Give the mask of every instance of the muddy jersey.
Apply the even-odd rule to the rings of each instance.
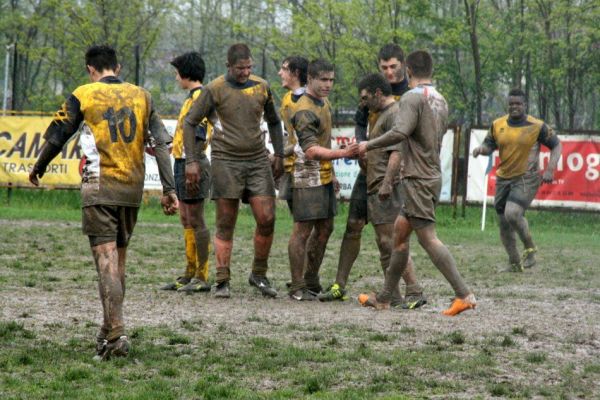
[[[328,160],[307,160],[305,153],[310,147],[320,146],[331,150],[331,135],[332,123],[330,105],[328,101],[315,98],[308,94],[305,94],[299,99],[295,113],[292,118],[292,126],[297,136],[298,142],[295,146],[294,150],[296,157],[293,169],[294,188],[304,188],[315,187],[325,185],[332,181],[332,162]]]
[[[499,148],[500,164],[497,170],[497,176],[508,179],[522,175],[528,172],[537,172],[539,168],[539,161],[540,143],[551,149],[558,145],[559,141],[553,130],[540,120],[528,115],[524,120],[513,121],[506,115],[495,120],[492,125],[484,141],[486,145],[492,149]]]
[[[356,112],[354,117],[356,125],[363,127],[365,132],[368,126],[371,127],[374,125],[377,119],[378,113],[369,111],[368,107],[364,106],[365,107],[359,107]],[[409,89],[407,80],[403,80],[400,82],[391,84],[392,90],[392,94],[397,102],[399,101],[402,95],[408,91]],[[364,137],[356,137],[357,142],[368,140],[366,136]]]
[[[378,148],[367,152],[367,193],[371,194],[378,191],[385,176],[390,155],[389,148]],[[381,136],[391,129],[395,119],[395,115],[399,110],[399,102],[394,102],[379,112],[378,117],[373,126],[369,125],[369,139],[375,139]]]
[[[285,95],[282,100],[280,108],[280,113],[287,135],[287,145],[294,145],[298,142],[292,124],[291,119],[296,110],[298,101],[304,93],[304,90],[296,93],[290,90]],[[284,158],[284,171],[290,173],[292,172],[294,163],[296,157],[294,152],[294,154]]]
[[[80,86],[71,95],[56,114],[44,137],[52,144],[62,147],[77,131],[82,123],[80,143],[85,159],[82,175],[81,195],[83,207],[93,205],[116,205],[138,207],[142,197],[145,173],[144,156],[144,148],[151,116],[153,112],[150,94],[142,88],[121,81],[115,77],[107,77],[97,82]]]
[[[378,138],[369,140],[366,149],[371,150],[396,144],[403,160],[401,171],[402,178],[421,178],[428,179],[441,178],[441,171],[439,154],[443,135],[447,129],[448,109],[446,101],[432,84],[420,85],[403,95],[399,103],[399,110],[395,115],[393,127],[386,133]]]
[[[241,84],[224,75],[217,78],[205,86],[201,94],[191,107],[185,119],[184,128],[184,136],[196,136],[195,127],[205,118],[215,113],[218,118],[218,122],[214,124],[211,142],[211,158],[230,160],[252,160],[264,157],[266,151],[264,139],[260,128],[261,116],[269,124],[276,124],[281,123],[275,108],[271,91],[267,82],[258,76],[251,75],[246,83]],[[188,154],[188,162],[196,159]]]
[[[191,90],[182,106],[180,111],[173,139],[172,156],[177,159],[185,159],[185,154],[183,142],[183,123],[186,116],[193,103],[199,96],[202,90],[202,86],[200,86]],[[198,125],[196,135],[199,139],[203,139],[203,142],[201,151],[204,151],[209,143],[212,131],[212,123],[211,125],[206,117],[202,122]]]

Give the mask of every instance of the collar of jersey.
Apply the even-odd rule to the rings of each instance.
[[[531,122],[529,122],[527,114],[526,113],[523,119],[515,120],[513,119],[509,116],[507,119],[507,124],[512,127],[519,127],[531,125]]]
[[[203,86],[201,85],[199,86],[194,88],[189,91],[189,93],[188,97],[191,98],[196,91],[202,89]]]
[[[100,82],[109,84],[118,83],[122,83],[122,82],[118,77],[114,76],[105,76],[98,81]]]
[[[323,100],[318,98],[311,95],[307,92],[305,92],[304,95],[305,96],[312,100],[311,101],[317,105],[322,107],[325,103]]]
[[[259,84],[259,82],[249,79],[244,83],[243,84],[238,82],[232,77],[227,73],[225,76],[225,79],[228,83],[231,86],[238,89],[243,89],[247,88],[252,87]]]
[[[392,90],[392,94],[396,96],[401,95],[408,91],[409,90],[408,81],[407,79],[403,79],[402,81],[394,83],[391,84]]]

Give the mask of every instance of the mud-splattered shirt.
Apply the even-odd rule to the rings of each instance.
[[[294,130],[291,120],[296,111],[298,101],[306,91],[304,87],[296,92],[289,90],[282,100],[280,108],[280,113],[287,135],[287,145],[294,145],[298,142]],[[295,153],[284,158],[284,171],[290,173],[293,171],[293,167],[296,156]]]
[[[241,84],[226,76],[222,75],[206,85],[199,98],[193,104],[184,121],[184,143],[188,143],[187,137],[191,138],[196,136],[196,127],[205,118],[209,117],[210,123],[214,122],[211,143],[211,158],[230,160],[254,160],[265,156],[265,144],[260,127],[262,115],[269,125],[280,123],[268,83],[258,76],[251,75],[246,83]],[[196,156],[187,153],[187,162],[196,161]],[[210,115],[216,112],[219,121],[210,121]]]
[[[83,207],[93,205],[116,205],[138,207],[141,201],[145,176],[144,153],[145,142],[149,140],[148,132],[149,126],[153,131],[152,136],[155,141],[162,144],[170,142],[170,138],[159,117],[153,110],[150,94],[142,88],[121,81],[115,76],[103,78],[97,82],[80,86],[70,95],[55,116],[43,137],[53,145],[62,147],[78,130],[83,121],[80,137],[80,144],[85,157],[85,163],[82,174],[81,194]]]
[[[550,127],[540,120],[528,115],[521,121],[513,121],[506,115],[495,120],[492,125],[484,142],[491,149],[499,148],[500,158],[500,164],[497,171],[497,176],[507,179],[523,175],[527,172],[539,172],[539,163],[540,143],[551,149],[559,144],[559,140]]]
[[[183,141],[183,128],[184,120],[193,103],[199,96],[202,90],[202,85],[191,90],[190,91],[188,96],[184,102],[181,108],[173,138],[173,143],[172,154],[175,159],[185,159],[185,155]],[[209,143],[212,131],[212,123],[211,125],[206,117],[198,126],[196,135],[199,139],[198,143],[201,148],[196,151],[203,153]]]
[[[332,181],[332,173],[333,167],[331,161],[321,160],[307,160],[305,153],[310,147],[319,146],[326,148],[331,149],[331,134],[332,124],[330,106],[329,102],[318,99],[308,94],[304,94],[299,100],[297,104],[296,111],[291,121],[298,140],[294,150],[296,157],[294,164],[293,177],[294,179],[293,188],[302,188],[315,187],[328,184]]]
[[[378,138],[369,140],[367,149],[372,150],[397,144],[403,160],[401,175],[405,178],[419,178],[432,179],[441,177],[440,159],[439,154],[443,135],[447,130],[448,108],[444,97],[437,91],[433,85],[420,85],[403,95],[399,103],[399,110],[396,114],[393,126],[388,132]]]
[[[390,148],[379,148],[367,152],[367,192],[370,194],[377,192],[385,176],[390,155]],[[391,129],[395,120],[395,116],[399,110],[399,102],[394,102],[379,112],[378,117],[374,125],[369,127],[369,139],[376,139]]]

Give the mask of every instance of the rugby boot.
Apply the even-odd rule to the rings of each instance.
[[[336,283],[328,287],[326,291],[318,294],[317,296],[318,300],[323,301],[321,302],[333,301],[337,300],[342,301],[348,300],[348,297],[346,293],[346,290],[340,287],[339,284]]]
[[[93,360],[102,361],[108,361],[112,357],[125,357],[129,354],[130,345],[128,339],[128,337],[123,335],[119,337],[119,338],[112,342],[107,342],[103,345],[101,349],[97,349],[97,353]]]
[[[427,299],[423,293],[419,293],[421,294],[414,294],[406,295],[405,297],[405,301],[402,307],[404,309],[415,309],[421,307],[426,304],[427,304]]]
[[[271,285],[267,277],[265,276],[261,276],[251,273],[249,276],[248,281],[251,286],[258,288],[261,293],[265,296],[274,298],[277,296],[277,292]]]
[[[404,309],[405,305],[405,301],[404,297],[400,295],[401,296],[397,297],[392,296],[392,298],[390,302],[390,308],[397,309]]]
[[[211,288],[210,284],[203,280],[199,278],[192,278],[190,282],[186,285],[176,290],[180,292],[184,292],[189,294],[199,292],[210,292]]]
[[[467,310],[476,308],[476,301],[475,297],[472,293],[462,299],[457,297],[453,301],[450,307],[442,312],[443,315],[450,316],[455,316],[462,312]]]
[[[523,267],[527,269],[532,267],[536,265],[536,260],[535,256],[537,252],[537,248],[533,247],[534,248],[529,248],[525,249],[523,254],[521,263]]]
[[[180,277],[179,277],[173,282],[161,287],[161,290],[177,290],[190,283],[191,278],[183,276],[182,276]]]
[[[298,301],[313,301],[317,300],[317,296],[312,292],[306,288],[302,288],[304,289],[299,289],[292,293],[290,293],[290,299]]]
[[[214,297],[219,298],[230,298],[230,288],[229,281],[225,281],[215,285],[215,292]]]
[[[520,261],[518,262],[509,264],[509,266],[505,269],[501,271],[505,272],[523,272],[524,270],[523,265]]]
[[[378,301],[375,292],[368,294],[359,294],[358,299],[359,303],[364,307],[372,307],[378,310],[390,309],[390,302],[382,302]]]

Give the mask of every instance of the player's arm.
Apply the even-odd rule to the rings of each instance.
[[[489,130],[482,144],[474,149],[472,154],[475,158],[480,155],[485,155],[487,156],[493,153],[493,152],[497,147],[496,141],[495,141],[493,133],[493,125]]]
[[[296,113],[292,119],[294,129],[298,138],[298,141],[308,160],[330,160],[355,156],[359,145],[353,144],[343,149],[338,149],[334,150],[323,147],[318,144],[318,140],[320,121],[318,117],[312,111],[302,110]]]
[[[40,154],[29,175],[29,180],[33,185],[38,186],[40,177],[42,178],[48,165],[61,151],[63,147],[77,131],[83,119],[83,115],[80,108],[80,101],[72,94],[66,100],[59,111],[57,111],[52,121],[44,134],[45,142],[41,149]]]
[[[543,144],[551,150],[550,155],[549,161],[547,167],[542,176],[542,183],[551,183],[553,179],[556,168],[562,152],[562,145],[560,141],[551,128],[544,123],[539,136],[538,141]]]
[[[409,137],[414,131],[418,123],[418,119],[420,114],[419,106],[416,102],[406,101],[404,97],[400,102],[400,109],[394,116],[394,120],[391,129],[379,137],[360,144],[360,151],[362,155],[365,151],[391,146],[400,143]]]
[[[175,183],[168,146],[172,139],[168,133],[159,115],[154,109],[152,101],[150,98],[150,107],[149,130],[155,158],[156,159],[160,180],[163,187],[163,195],[161,199],[161,205],[165,214],[170,215],[175,214],[178,208],[178,201],[175,190]]]
[[[183,127],[183,141],[186,157],[186,165],[185,169],[186,181],[186,188],[191,194],[199,189],[200,175],[200,167],[199,162],[203,155],[203,146],[197,143],[202,140],[206,140],[206,136],[201,138],[202,130],[197,129],[205,119],[214,112],[216,106],[211,92],[207,87],[193,103],[184,120]],[[203,133],[206,135],[206,129]]]
[[[267,123],[270,139],[274,150],[273,167],[273,175],[275,179],[279,178],[283,173],[283,159],[284,155],[283,132],[281,121],[276,110],[272,94],[270,88],[267,88],[267,100],[264,107],[264,118]]]
[[[203,156],[203,146],[198,146],[198,140],[206,141],[206,129],[202,129],[202,122],[215,110],[215,103],[211,91],[206,88],[193,103],[184,120],[183,125],[183,140],[186,157],[186,164],[197,163]],[[205,137],[201,137],[203,131]]]
[[[368,118],[368,108],[361,104],[357,110],[354,117],[355,123],[355,128],[354,132],[356,141],[358,143],[368,140],[367,136]]]
[[[379,199],[383,201],[390,197],[393,190],[394,182],[397,178],[400,172],[400,153],[397,149],[390,152],[386,173],[379,189],[378,194]]]

